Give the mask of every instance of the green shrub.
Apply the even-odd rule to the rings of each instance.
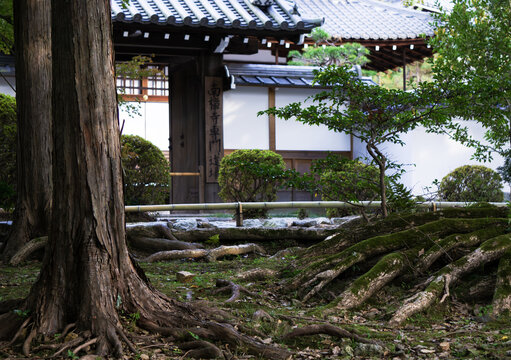
[[[302,189],[316,192],[321,194],[323,201],[342,201],[356,204],[361,201],[373,201],[380,200],[379,171],[375,166],[366,164],[358,160],[347,159],[335,154],[329,154],[326,158],[314,161],[311,167],[311,174],[305,174],[298,180],[291,176],[292,185]],[[412,199],[411,191],[398,182],[399,174],[386,177],[388,212],[409,211],[416,205]],[[356,210],[331,208],[326,210],[327,216],[332,217],[344,216],[358,212],[366,216],[366,208],[360,205]]]
[[[0,207],[5,208],[11,208],[15,205],[16,195],[16,136],[17,132],[16,117],[16,105],[15,98],[4,94],[0,94],[0,167],[2,170],[0,173]]]
[[[360,201],[369,201],[379,199],[379,189],[378,185],[379,173],[378,169],[373,166],[365,164],[357,160],[351,160],[330,155],[325,159],[315,162],[312,167],[313,172],[319,176],[318,187],[324,201],[339,201],[350,202],[355,204]],[[339,209],[331,208],[326,211],[328,217],[332,217],[345,216],[354,212],[348,209]]]
[[[219,196],[225,201],[230,202],[234,201],[238,202],[275,201],[278,187],[282,180],[282,177],[285,170],[285,164],[281,156],[269,150],[259,150],[236,150],[231,154],[224,157],[221,161],[218,180],[220,188]],[[253,217],[266,216],[266,210],[248,210],[243,212],[245,217]]]
[[[493,170],[484,166],[476,165],[465,165],[457,168],[442,179],[439,186],[439,197],[445,201],[474,202],[479,202],[483,201],[490,202],[503,202],[502,180],[499,174]]]
[[[133,205],[158,204],[167,203],[170,195],[170,175],[169,164],[160,149],[148,141],[138,136],[128,135],[121,136],[121,144],[122,164],[124,172],[124,185],[125,183],[124,196],[126,205]]]

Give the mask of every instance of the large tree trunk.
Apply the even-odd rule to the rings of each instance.
[[[22,327],[31,322],[32,328],[24,343],[23,352],[28,357],[30,352],[30,343],[35,336],[61,333],[73,322],[82,342],[95,345],[95,354],[102,356],[113,354],[119,358],[123,352],[122,341],[132,350],[136,351],[124,333],[120,313],[139,314],[138,326],[180,339],[190,337],[191,331],[203,339],[221,340],[235,346],[244,344],[248,352],[267,355],[273,359],[285,359],[291,354],[287,351],[267,345],[238,333],[233,326],[208,320],[223,317],[205,307],[179,303],[168,298],[153,288],[129,257],[125,237],[125,225],[118,121],[116,114],[116,100],[109,0],[70,1],[66,0],[54,0],[52,5],[53,101],[53,182],[54,188],[52,216],[48,242],[39,278],[32,288],[23,309],[32,314]],[[0,323],[9,325],[0,329],[0,338],[5,338],[20,322],[13,313],[0,315]],[[215,348],[216,355],[221,351],[209,344],[207,349]]]
[[[51,334],[61,331],[71,319],[80,329],[90,330],[101,339],[97,344],[105,351],[116,336],[112,330],[117,322],[116,298],[125,299],[125,285],[122,280],[134,273],[126,250],[120,157],[119,132],[116,114],[116,97],[113,73],[113,56],[110,35],[110,18],[109,3],[105,0],[93,1],[52,1],[52,21],[53,83],[53,187],[60,190],[53,192],[53,205],[49,241],[40,277],[29,294],[29,306],[34,312],[36,327],[40,333]]]
[[[3,253],[4,260],[8,261],[14,253],[32,238],[46,235],[48,230],[51,206],[51,47],[50,20],[50,0],[15,0],[14,7],[16,54],[16,71],[18,127],[17,156],[17,199],[14,222],[13,226]]]

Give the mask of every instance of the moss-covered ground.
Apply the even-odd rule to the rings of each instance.
[[[496,319],[490,317],[491,310],[488,303],[470,304],[451,299],[442,304],[436,304],[425,312],[414,316],[399,329],[387,328],[387,322],[401,301],[412,293],[408,282],[399,280],[375,295],[368,303],[357,309],[324,315],[325,304],[330,300],[325,292],[325,302],[320,300],[313,305],[302,305],[290,296],[286,297],[279,295],[277,278],[261,281],[238,281],[236,275],[246,270],[262,267],[279,270],[283,268],[291,261],[291,257],[275,259],[250,255],[225,259],[212,263],[184,260],[161,263],[141,264],[151,282],[164,293],[179,300],[205,301],[230,313],[239,321],[241,330],[268,343],[276,343],[296,351],[296,359],[369,359],[394,358],[499,359],[511,358],[511,320],[508,316]],[[0,301],[22,297],[28,293],[29,288],[36,278],[40,262],[32,261],[20,267],[0,266]],[[285,341],[280,338],[297,326],[329,323],[381,342],[383,348],[373,348],[361,345],[349,339],[339,339],[324,335],[308,336]],[[159,359],[182,359],[184,354],[172,342],[160,337],[155,337],[140,347],[142,358]],[[252,294],[244,294],[234,303],[225,303],[231,293],[214,293],[216,279],[230,280],[250,290]],[[196,275],[192,282],[182,284],[175,279],[177,271],[188,271]],[[126,321],[132,323],[133,329],[144,335],[135,325],[137,314],[125,314]],[[252,358],[240,349],[233,353],[239,360]],[[260,309],[270,316],[266,319],[257,319],[253,316]],[[0,349],[0,358],[9,358],[14,353]],[[34,353],[35,357],[44,358],[49,352]],[[273,244],[270,253],[280,246]],[[20,312],[19,316],[29,316]],[[78,355],[68,354],[70,358]]]

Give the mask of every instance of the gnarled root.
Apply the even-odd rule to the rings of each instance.
[[[355,280],[336,300],[338,303],[334,309],[328,310],[332,313],[336,309],[350,309],[358,306],[363,303],[384,286],[403,273],[418,255],[420,250],[418,247],[410,250],[393,253],[385,256],[369,271]]]
[[[164,251],[153,254],[144,259],[145,262],[152,262],[168,260],[192,258],[204,258],[208,261],[215,261],[221,257],[231,255],[240,255],[254,252],[262,254],[265,253],[263,249],[257,245],[252,243],[250,244],[246,244],[231,246],[221,246],[217,248],[209,250],[205,249],[185,250]]]
[[[478,248],[471,253],[452,263],[443,268],[425,290],[408,299],[396,312],[390,321],[390,326],[397,326],[404,322],[408,317],[429,307],[449,286],[457,282],[461,276],[470,272],[484,264],[497,259],[511,249],[511,235],[505,234],[486,241]]]
[[[264,254],[267,252],[258,245],[251,243],[248,244],[244,244],[235,246],[221,246],[217,248],[210,250],[206,257],[207,261],[216,261],[220,257],[231,255],[241,255],[249,253],[253,253]]]
[[[448,218],[452,219],[487,218],[507,218],[507,209],[494,207],[491,206],[486,208],[450,208],[439,211],[424,213],[409,214],[402,216],[398,214],[362,227],[357,227],[357,222],[344,227],[335,234],[330,236],[323,241],[312,246],[302,253],[299,259],[297,259],[297,267],[305,267],[311,264],[317,263],[314,259],[322,256],[326,256],[336,254],[357,243],[376,236],[389,233],[396,233],[420,226],[430,222],[434,222],[439,220]],[[293,290],[299,288],[303,280],[298,282]]]
[[[157,224],[159,225],[147,226],[135,226],[127,227],[126,230],[127,238],[130,245],[135,248],[145,251],[151,251],[155,252],[162,251],[199,249],[204,248],[202,244],[188,242],[177,240],[168,227],[164,224]]]
[[[207,341],[198,340],[196,341],[192,341],[181,344],[179,347],[182,350],[187,350],[183,357],[184,358],[210,359],[223,357],[223,353],[218,347]]]
[[[419,273],[424,273],[439,258],[443,255],[447,254],[455,248],[464,247],[471,247],[479,245],[482,242],[494,237],[504,234],[506,231],[507,221],[503,219],[501,223],[498,223],[488,228],[484,228],[467,234],[454,234],[443,238],[421,255],[417,264],[415,267],[414,272]]]
[[[357,334],[335,326],[328,324],[323,324],[319,325],[311,325],[300,328],[297,328],[292,331],[284,336],[283,339],[290,339],[295,337],[313,335],[321,334],[325,334],[336,337],[341,338],[347,338],[351,339],[360,343],[373,344],[379,344],[374,340],[368,339]]]
[[[493,315],[497,316],[501,314],[505,311],[511,312],[511,249],[508,249],[504,254],[500,260],[497,273],[497,279],[495,287],[495,291],[493,299]]]
[[[33,239],[28,242],[17,251],[11,258],[8,265],[16,266],[23,262],[28,258],[35,252],[42,249],[46,246],[48,240],[47,236],[37,238]]]
[[[262,268],[256,268],[241,273],[236,276],[237,279],[245,281],[259,281],[267,279],[275,276],[279,273],[275,270]]]
[[[231,281],[229,281],[221,279],[217,279],[216,282],[216,286],[220,288],[213,291],[214,294],[222,292],[229,291],[233,294],[231,296],[227,301],[226,299],[225,303],[228,303],[236,301],[240,296],[240,293],[243,292],[249,295],[254,297],[259,296],[256,294],[251,292],[242,286],[236,284]]]
[[[247,335],[241,334],[237,331],[236,331],[232,325],[213,322],[209,322],[206,326],[207,329],[211,331],[217,339],[224,341],[231,345],[236,347],[241,345],[247,349],[248,353],[267,359],[287,359],[293,354],[286,350],[278,347],[277,347],[264,344]]]
[[[439,238],[455,233],[464,233],[474,231],[482,226],[488,227],[489,225],[502,222],[502,219],[442,219],[412,229],[386,235],[373,237],[351,246],[338,254],[328,258],[310,266],[314,269],[315,275],[307,281],[298,283],[298,279],[292,280],[291,289],[297,285],[306,291],[311,287],[313,288],[303,296],[304,303],[317,294],[326,285],[345,271],[352,266],[371,257],[403,248],[417,247],[421,244],[428,248]],[[306,269],[304,276],[296,277],[301,280],[305,277],[310,276],[311,272]]]

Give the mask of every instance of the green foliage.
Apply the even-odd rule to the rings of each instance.
[[[9,54],[12,52],[14,45],[13,14],[13,0],[0,0],[0,53]]]
[[[502,155],[504,158],[504,164],[500,167],[497,168],[498,171],[502,178],[506,183],[511,184],[511,150],[506,150],[508,151],[503,151]]]
[[[432,66],[431,62],[427,61],[422,61],[406,65],[406,78],[408,82],[407,88],[411,87],[416,84],[426,81],[427,82],[433,81]],[[396,68],[398,69],[388,70],[384,72],[370,72],[366,70],[363,70],[364,75],[371,76],[373,81],[379,85],[391,89],[403,89],[403,68]]]
[[[121,136],[121,146],[122,164],[124,172],[124,178],[125,188],[124,192],[125,202],[127,205],[158,204],[166,203],[169,197],[170,181],[169,164],[161,151],[154,145],[148,141],[138,136],[128,135]]]
[[[417,199],[414,199],[410,189],[407,188],[401,183],[390,180],[388,188],[388,207],[390,212],[408,212],[413,211],[417,209],[416,203]]]
[[[449,201],[474,202],[479,202],[483,201],[490,202],[499,202],[503,201],[502,180],[499,174],[490,168],[478,165],[465,165],[457,168],[442,179],[439,188],[439,196],[442,200]]]
[[[79,359],[79,355],[78,357],[72,350],[68,349],[67,352],[67,357],[71,359]]]
[[[214,246],[218,246],[220,242],[220,236],[219,234],[215,234],[211,236],[210,236],[207,241],[205,241],[206,244]]]
[[[29,316],[30,312],[29,310],[24,310],[17,309],[13,310],[14,313],[20,317],[25,318],[27,318]]]
[[[264,150],[253,149],[249,150],[236,150],[231,154],[226,156],[221,160],[218,180],[220,188],[219,196],[225,201],[245,202],[266,201],[274,201],[276,198],[277,189],[283,178],[285,168],[285,164],[281,156],[269,150]],[[266,210],[251,210],[244,210],[244,216],[249,217],[266,216]]]
[[[381,150],[381,146],[385,143],[404,145],[399,135],[410,131],[421,125],[426,127],[431,132],[443,132],[456,130],[456,125],[450,124],[448,113],[442,101],[444,95],[430,83],[423,83],[412,92],[406,92],[394,89],[387,89],[377,86],[372,86],[363,82],[346,66],[341,67],[330,66],[320,71],[315,71],[315,82],[321,86],[332,88],[309,97],[306,101],[313,102],[307,108],[300,103],[293,103],[285,107],[278,109],[273,108],[261,113],[273,114],[286,120],[295,117],[297,121],[312,125],[326,125],[331,131],[348,133],[365,143],[367,151],[372,160],[373,165],[377,167],[380,173],[379,189],[382,202],[382,216],[387,216],[385,171],[393,167],[398,170],[397,175],[402,171],[399,165],[391,162],[386,154]]]
[[[312,32],[311,36],[315,42],[314,46],[305,48],[302,52],[296,50],[290,51],[288,56],[292,59],[287,64],[294,65],[311,65],[315,66],[338,65],[348,64],[353,65],[364,65],[369,62],[368,56],[369,50],[360,44],[356,43],[348,43],[338,46],[334,46],[329,41],[330,37],[328,33],[322,29],[315,28]]]
[[[2,170],[0,173],[0,207],[11,208],[14,206],[16,198],[16,145],[17,139],[16,110],[16,103],[15,98],[8,95],[0,94],[0,167]]]
[[[315,174],[319,175],[318,187],[324,201],[344,201],[356,204],[360,201],[370,201],[378,199],[379,195],[379,174],[378,169],[373,166],[365,164],[357,160],[352,160],[340,158],[329,155],[328,159],[317,161],[312,168]],[[340,209],[327,209],[327,215],[330,217],[347,215],[347,211]],[[359,211],[364,211],[362,206]]]
[[[298,211],[297,216],[297,218],[302,220],[308,217],[309,217],[309,215],[308,211],[304,208],[300,208]]]
[[[487,129],[485,136],[492,146],[485,146],[470,137],[464,128],[455,134],[457,140],[476,148],[475,158],[491,160],[491,151],[501,152],[509,144],[511,131],[510,125],[511,97],[511,38],[509,29],[511,28],[511,3],[507,0],[454,0],[452,11],[438,15],[436,35],[430,39],[430,43],[438,54],[433,63],[434,78],[445,94],[453,115],[478,121]]]

